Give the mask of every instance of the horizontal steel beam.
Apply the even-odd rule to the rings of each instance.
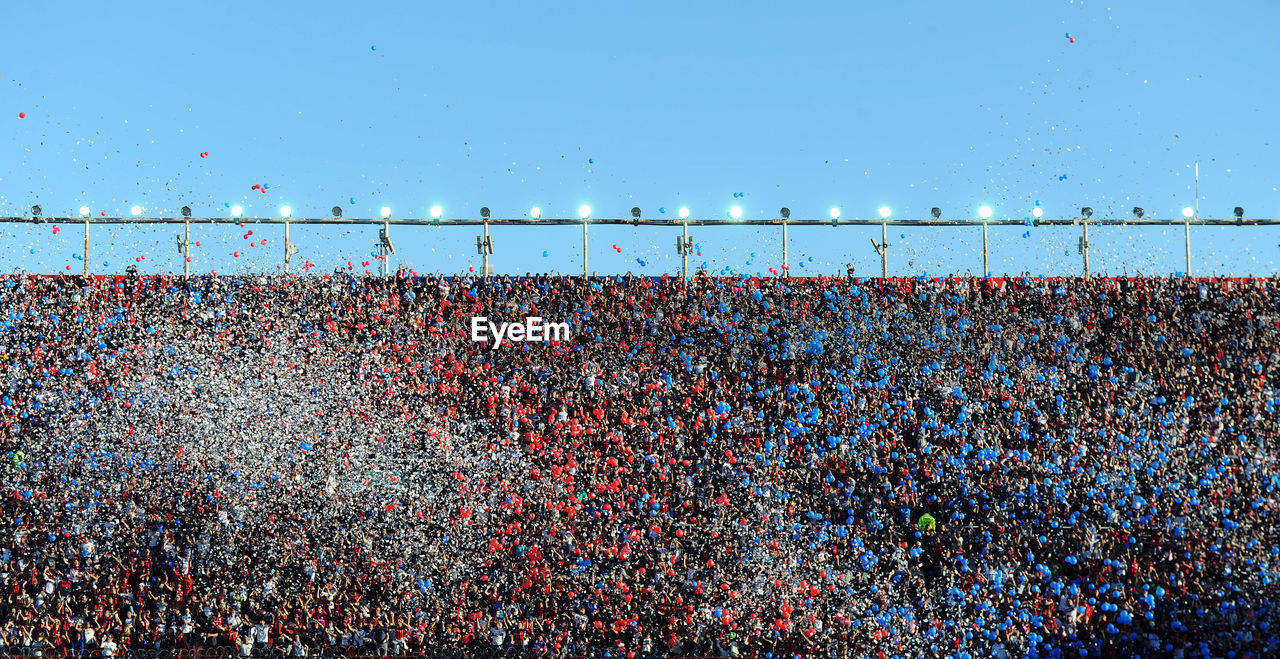
[[[47,223],[82,223],[86,221],[96,225],[170,224],[243,224],[350,225],[462,226],[480,226],[486,224],[493,226],[577,226],[584,223],[582,219],[437,219],[273,218],[162,218],[118,217],[95,218],[69,217],[56,218],[0,217],[0,223],[36,224]],[[967,227],[996,226],[1080,226],[1087,221],[1078,218],[1060,219],[1020,220],[1009,219],[984,221],[980,220],[900,219],[790,219],[736,220],[714,219],[642,219],[602,218],[585,220],[590,225],[623,225],[656,227],[713,226],[729,227],[740,226],[877,226]],[[1090,219],[1086,223],[1096,226],[1181,226],[1189,221],[1178,219],[1163,220],[1145,219]],[[1280,226],[1280,219],[1233,219],[1193,219],[1188,223],[1195,226]]]

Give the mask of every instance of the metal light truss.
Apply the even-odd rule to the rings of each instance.
[[[1085,276],[1090,276],[1089,226],[1184,226],[1186,274],[1191,272],[1191,226],[1280,226],[1280,219],[1206,219],[1185,217],[1180,221],[1136,218],[1114,219],[1073,218],[1069,219],[974,219],[970,220],[914,219],[737,219],[641,219],[636,208],[631,218],[599,218],[499,219],[484,217],[478,219],[332,218],[167,217],[150,218],[140,217],[0,217],[0,223],[42,224],[79,222],[84,225],[84,275],[89,275],[90,225],[183,224],[187,232],[177,240],[179,249],[185,257],[184,274],[190,275],[190,224],[233,225],[259,224],[284,225],[284,269],[288,272],[291,256],[298,251],[289,238],[290,225],[381,225],[379,252],[384,276],[390,273],[389,255],[394,253],[389,233],[391,226],[440,227],[482,226],[484,231],[477,244],[484,261],[482,273],[492,274],[488,259],[493,250],[489,232],[491,226],[581,226],[583,232],[582,249],[583,275],[588,275],[588,226],[678,227],[683,231],[676,248],[682,258],[682,274],[688,277],[689,227],[781,227],[784,276],[789,276],[789,227],[879,226],[882,230],[881,242],[871,241],[882,262],[882,276],[888,277],[888,227],[981,227],[982,233],[983,273],[988,273],[988,227],[993,226],[1081,226],[1080,246]],[[481,216],[489,215],[485,207]]]
[[[993,220],[886,219],[743,219],[739,220],[717,219],[676,219],[592,218],[585,220],[577,218],[540,219],[518,218],[469,219],[317,218],[180,218],[105,217],[99,218],[67,217],[0,217],[0,223],[56,223],[87,222],[91,224],[276,224],[333,225],[480,226],[511,226],[620,225],[665,227],[698,226],[916,226],[939,227],[1026,226],[1028,220]],[[1033,226],[1078,226],[1086,223],[1095,226],[1177,226],[1189,223],[1198,226],[1255,226],[1280,225],[1280,219],[1169,219],[1041,219],[1029,220]]]

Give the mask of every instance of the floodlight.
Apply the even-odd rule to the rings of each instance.
[[[829,212],[831,219],[835,220],[840,217],[840,209],[837,207],[832,207]]]
[[[1237,219],[1242,219],[1244,215],[1244,211],[1242,207],[1236,206],[1233,211],[1234,215]]]
[[[990,206],[983,205],[979,209],[979,214],[980,218],[985,220],[988,219],[992,216],[992,210]]]
[[[1032,208],[1032,215],[1037,219],[1043,217],[1043,209],[1038,206]]]
[[[287,206],[281,206],[279,210],[281,217],[287,220],[291,215],[292,210],[291,207],[286,205]]]
[[[879,208],[879,214],[882,219],[888,219],[891,213],[891,209],[887,206],[883,206]]]
[[[786,219],[790,218],[790,211],[788,207],[784,207],[780,209],[780,213],[781,218]]]
[[[688,219],[690,212],[687,207],[681,207],[678,212],[679,217],[682,219]]]
[[[1091,218],[1094,210],[1090,207],[1083,207],[1080,212],[1082,217],[1085,219]]]
[[[581,219],[587,219],[590,217],[591,209],[589,206],[584,204],[579,207],[578,212]]]
[[[1132,209],[1132,213],[1135,219],[1140,219],[1144,216],[1144,209],[1141,207],[1136,207],[1136,206]]]
[[[1189,219],[1193,216],[1195,212],[1193,208],[1189,206],[1187,206],[1182,209],[1182,213],[1185,218]]]
[[[480,209],[480,214],[483,219],[489,219],[491,215],[490,209],[487,206]]]
[[[137,205],[133,205],[131,209],[132,214],[135,216],[141,216],[143,212],[143,208]]]
[[[429,209],[430,216],[434,219],[438,219],[442,217],[443,212],[442,207],[438,205],[434,205]]]
[[[742,210],[740,206],[734,205],[729,210],[729,215],[732,219],[737,220],[741,218],[742,214]]]
[[[639,219],[641,216],[641,209],[638,207],[633,207],[631,210],[631,214],[632,218]]]
[[[381,217],[385,218],[389,218],[391,214],[391,209],[387,206],[382,206],[380,210]]]
[[[535,206],[530,209],[529,213],[530,217],[536,220],[541,218],[541,212],[540,208]]]
[[[79,212],[82,217],[87,217],[91,214],[91,210],[89,206],[85,205],[80,207]]]
[[[180,210],[181,213],[184,218],[188,218],[191,217],[192,211],[189,206],[184,205]]]
[[[334,206],[331,210],[332,216],[335,218],[342,218],[342,208],[339,206]]]
[[[933,207],[931,210],[931,214],[934,219],[939,219],[942,213],[941,209],[937,207]]]
[[[237,218],[241,218],[243,211],[242,206],[236,205],[231,207],[231,213],[232,217]]]

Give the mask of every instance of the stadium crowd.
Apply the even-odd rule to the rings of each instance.
[[[109,657],[147,650],[294,656],[404,655],[437,652],[636,657],[660,655],[877,657],[1280,656],[1277,612],[1280,362],[1280,282],[1276,279],[984,279],[512,278],[366,277],[334,276],[0,277],[0,451],[6,455],[0,523],[0,652]],[[572,328],[564,343],[473,343],[470,319],[478,314],[500,322],[537,316]]]

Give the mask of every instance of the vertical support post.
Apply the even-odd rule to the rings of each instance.
[[[88,277],[90,273],[89,258],[89,247],[90,241],[89,237],[90,225],[88,218],[84,219],[84,233],[83,262],[83,273],[84,277]]]
[[[384,245],[381,247],[383,255],[383,276],[389,276],[389,264],[390,250]],[[383,235],[389,240],[389,222],[384,220]]]
[[[990,275],[988,252],[988,223],[984,221],[982,227],[982,238],[983,276],[984,278]]]
[[[190,223],[188,219],[187,221],[184,221],[185,228],[185,232],[183,244],[184,250],[184,277],[190,277]]]
[[[583,276],[587,277],[589,272],[588,261],[588,222],[585,217],[582,224],[583,230]]]
[[[782,225],[783,262],[783,277],[789,277],[789,251],[788,228],[788,222],[784,218]]]
[[[1184,218],[1184,224],[1185,254],[1186,266],[1185,275],[1191,277],[1190,235],[1190,226],[1189,219]],[[1198,184],[1199,170],[1198,159],[1195,163],[1195,211],[1194,215],[1197,222],[1199,219],[1199,205]]]
[[[284,272],[288,274],[290,267],[290,262],[291,258],[290,249],[290,224],[287,217],[284,223]]]
[[[486,220],[483,224],[483,235],[484,239],[483,246],[483,268],[482,272],[485,277],[489,277],[489,252],[488,248],[489,244],[489,225]]]
[[[682,275],[686,280],[688,277],[688,224],[686,220],[683,224],[683,229],[681,246],[682,262]]]
[[[1191,275],[1191,252],[1190,229],[1190,220],[1185,218],[1184,223],[1185,260],[1186,264],[1185,276],[1190,277]]]
[[[1083,225],[1083,233],[1082,248],[1084,267],[1085,278],[1090,277],[1090,246],[1088,232],[1088,222],[1086,218]]]
[[[888,275],[887,270],[887,222],[882,220],[882,238],[881,245],[882,267],[882,278],[887,279]]]

